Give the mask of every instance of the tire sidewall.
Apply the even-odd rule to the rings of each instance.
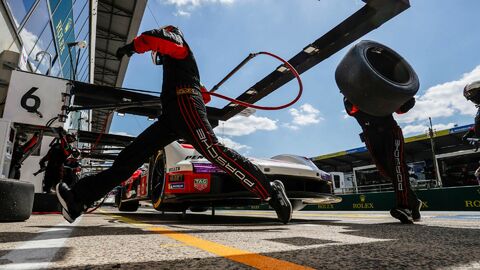
[[[0,179],[0,221],[22,221],[27,220],[30,216],[32,212],[34,199],[34,186],[32,183],[18,180],[8,179],[2,178],[4,179]]]
[[[408,62],[397,53],[388,47],[379,43],[372,41],[361,41],[349,50],[338,66],[335,72],[335,78],[342,94],[351,102],[357,106],[363,111],[374,116],[385,116],[394,112],[409,99],[415,95],[419,87],[419,82],[418,77]],[[404,83],[395,82],[386,77],[373,67],[367,56],[367,52],[373,48],[377,48],[385,50],[396,58],[405,68],[408,73],[408,80]]]

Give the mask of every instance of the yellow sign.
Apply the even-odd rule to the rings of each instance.
[[[465,200],[465,207],[468,208],[480,208],[480,200]]]
[[[332,204],[325,204],[323,205],[317,205],[317,208],[320,209],[334,209],[334,205]]]
[[[425,209],[428,208],[428,203],[427,205],[428,201],[422,201],[422,204],[421,209]]]
[[[363,194],[359,196],[360,202],[361,203],[355,203],[352,205],[353,209],[374,209],[374,205],[375,204],[366,202],[366,195]]]

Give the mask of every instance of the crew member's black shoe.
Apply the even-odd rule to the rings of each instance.
[[[79,217],[85,209],[85,208],[82,204],[75,201],[74,195],[66,183],[59,183],[56,187],[56,191],[57,197],[59,201],[62,206],[62,215],[69,223],[73,223],[77,217]]]
[[[398,207],[392,209],[390,211],[391,216],[401,221],[401,223],[406,224],[413,224],[412,210]]]
[[[417,199],[417,201],[414,205],[412,209],[412,215],[413,221],[417,222],[421,220],[421,216],[420,211],[422,207],[423,203],[421,200]]]
[[[276,180],[270,183],[274,192],[271,195],[271,199],[268,201],[271,207],[276,211],[278,219],[286,225],[291,219],[292,213],[292,206],[286,194],[284,186],[282,182],[278,180]]]

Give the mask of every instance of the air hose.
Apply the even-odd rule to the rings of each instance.
[[[209,91],[203,93],[221,98],[242,106],[262,110],[278,110],[286,108],[292,105],[298,101],[302,94],[303,90],[303,85],[299,74],[293,66],[289,62],[278,56],[272,53],[267,52],[250,53],[243,61],[228,74],[216,85]],[[294,76],[297,79],[299,87],[298,94],[293,100],[286,104],[279,106],[262,106],[256,105],[235,99],[216,93],[215,92],[218,88],[242,67],[248,62],[252,59],[261,54],[267,55],[277,59],[282,62],[285,66]]]

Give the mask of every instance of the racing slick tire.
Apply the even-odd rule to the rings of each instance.
[[[119,211],[128,212],[134,212],[138,210],[139,206],[139,202],[138,200],[124,201],[122,200],[124,192],[125,192],[124,188],[121,188],[119,192],[117,192],[115,199]]]
[[[134,212],[138,210],[139,206],[139,202],[138,200],[128,201],[123,201],[121,199],[118,205],[118,209],[119,211],[128,212]]]
[[[28,220],[32,212],[33,205],[34,199],[34,185],[28,182],[10,179],[0,179],[0,221],[23,221]]]
[[[336,82],[341,92],[349,101],[357,106],[361,110],[371,115],[378,116],[387,116],[398,110],[401,106],[415,95],[419,88],[419,80],[417,75],[408,62],[400,55],[388,47],[377,42],[365,40],[360,42],[351,48],[344,57],[336,68],[335,75]]]
[[[208,207],[203,207],[193,206],[195,207],[191,207],[188,209],[192,212],[206,212],[208,209]]]

